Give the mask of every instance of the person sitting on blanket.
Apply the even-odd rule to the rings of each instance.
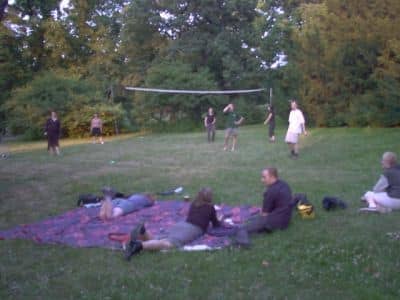
[[[104,194],[104,196],[100,210],[99,216],[102,220],[106,220],[114,218],[134,212],[143,208],[151,206],[154,204],[155,200],[154,196],[150,194],[133,194],[127,198],[114,198],[113,192],[110,188],[109,190],[105,189]]]
[[[366,192],[362,199],[368,203],[368,207],[360,209],[360,211],[372,211],[384,213],[389,212],[400,209],[400,166],[397,162],[397,158],[395,153],[391,152],[385,152],[382,157],[381,164],[383,172],[378,181],[373,188],[373,190]]]
[[[186,244],[191,242],[201,236],[206,232],[210,222],[212,223],[213,227],[220,227],[220,222],[217,218],[216,211],[212,202],[212,190],[209,188],[203,188],[198,192],[197,196],[189,208],[188,214],[186,221],[178,222],[169,229],[168,233],[164,236],[153,239],[146,230],[142,223],[131,232],[131,239],[125,251],[125,259],[130,260],[131,256],[143,250],[164,250],[181,247]]]
[[[292,193],[288,184],[279,178],[277,169],[273,167],[266,167],[261,174],[261,180],[267,188],[263,195],[263,201],[262,210],[259,214],[249,218],[244,225],[237,228],[233,235],[234,237],[234,243],[239,246],[249,247],[250,243],[249,234],[263,232],[270,232],[276,229],[283,229],[287,228],[291,220],[292,208]]]

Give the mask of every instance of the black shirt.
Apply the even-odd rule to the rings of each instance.
[[[207,114],[206,119],[206,124],[209,125],[213,123],[215,118],[215,116],[213,115]]]
[[[282,229],[287,227],[289,223],[291,218],[292,208],[291,204],[292,198],[292,194],[291,190],[289,186],[285,181],[278,179],[275,183],[268,187],[264,194],[263,206],[262,211],[268,214],[269,223],[275,228]]]
[[[186,222],[190,223],[199,227],[205,232],[207,230],[210,220],[215,228],[216,227],[220,224],[218,220],[217,221],[216,212],[214,206],[210,204],[210,205],[207,204],[198,206],[192,204],[189,209],[188,218],[187,216]]]
[[[386,190],[388,195],[391,197],[400,199],[400,165],[396,165],[384,171],[384,176],[387,178],[389,186]]]

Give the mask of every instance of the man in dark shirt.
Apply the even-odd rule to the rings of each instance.
[[[243,246],[250,246],[249,234],[263,232],[270,232],[276,229],[285,229],[289,224],[291,218],[292,208],[291,201],[292,203],[292,194],[289,185],[283,180],[279,179],[277,169],[272,167],[268,167],[263,170],[261,176],[261,180],[267,188],[263,195],[263,205],[260,214],[250,218],[243,226],[238,229],[235,236],[235,244]]]

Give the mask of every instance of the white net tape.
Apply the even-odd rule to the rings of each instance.
[[[135,87],[125,87],[126,90],[138,91],[147,92],[166,93],[187,94],[199,94],[203,95],[210,94],[237,94],[254,93],[261,92],[267,90],[264,88],[255,89],[237,90],[223,90],[218,91],[208,90],[209,91],[201,90],[185,90],[165,89],[147,88]]]

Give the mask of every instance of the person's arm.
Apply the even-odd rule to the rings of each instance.
[[[387,178],[383,175],[381,175],[378,181],[373,188],[373,192],[385,192],[387,188],[389,185]]]
[[[262,216],[266,216],[270,213],[271,213],[274,207],[274,195],[270,192],[272,191],[268,191],[264,193],[263,198],[263,205],[261,213]]]
[[[213,227],[218,227],[222,224],[221,223],[218,219],[216,214],[216,210],[215,210],[214,206],[212,206],[212,210],[211,221],[213,225]]]
[[[207,127],[207,115],[204,119],[204,126]]]
[[[269,114],[264,122],[265,125],[268,124],[268,123],[270,120],[272,116],[272,113],[269,113]]]
[[[303,123],[301,124],[302,130],[302,132],[305,134],[303,135],[307,135],[308,134],[306,130],[305,123]]]
[[[305,123],[305,119],[303,114],[300,110],[301,128],[303,134],[304,132],[304,135],[308,135],[307,134]]]
[[[223,109],[223,113],[227,113],[231,106],[231,103],[230,103]]]
[[[241,115],[239,120],[235,122],[235,125],[240,125],[243,121],[244,119]]]
[[[216,123],[216,118],[214,114],[214,119],[212,123],[212,125],[215,125]]]

